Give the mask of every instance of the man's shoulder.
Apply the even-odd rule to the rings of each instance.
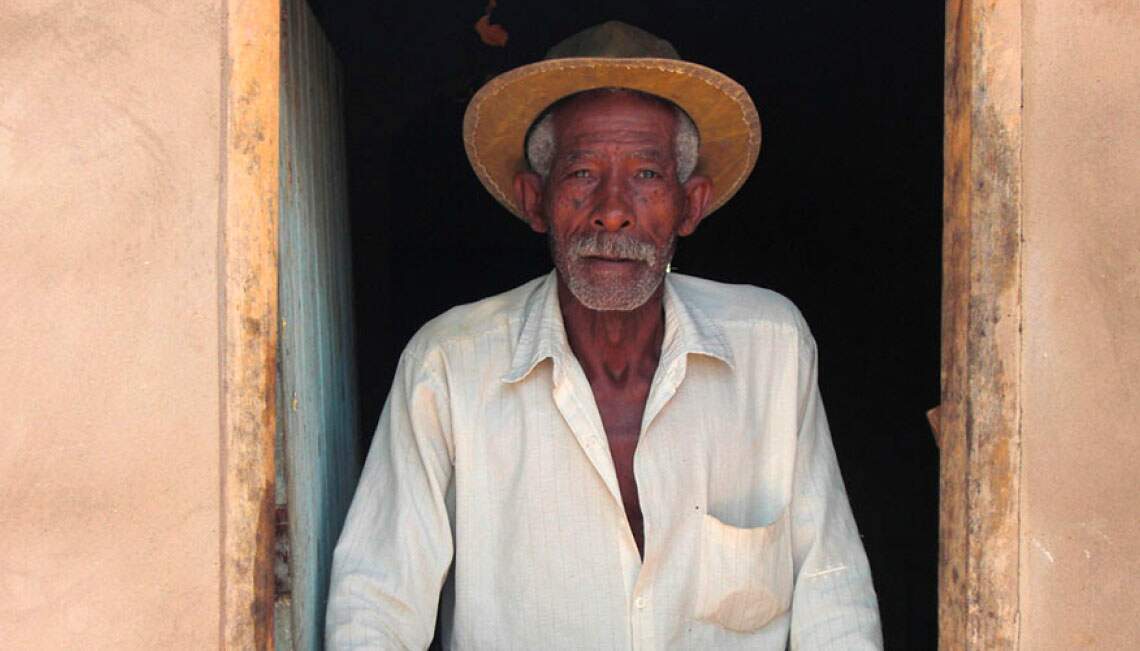
[[[424,324],[408,343],[406,351],[414,355],[422,357],[434,350],[460,342],[497,334],[506,335],[513,330],[522,319],[528,304],[540,289],[546,277],[542,276],[531,280],[508,291],[473,302],[453,307]]]
[[[803,336],[810,336],[810,331],[800,311],[790,299],[772,290],[751,285],[723,283],[688,275],[671,273],[670,282],[679,299],[691,309],[695,308],[706,318],[719,325],[748,327],[773,326],[793,330]]]

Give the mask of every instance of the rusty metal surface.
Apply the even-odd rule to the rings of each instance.
[[[312,650],[321,648],[331,556],[359,474],[357,380],[356,376],[346,162],[340,64],[305,0],[284,0],[282,7],[280,219],[280,370],[282,403],[278,412],[284,440],[284,473],[289,516],[290,590],[293,646],[281,642],[278,647]]]

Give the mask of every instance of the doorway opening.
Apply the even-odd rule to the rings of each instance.
[[[356,0],[309,0],[342,65],[359,428],[358,455],[366,450],[403,346],[421,324],[451,307],[507,290],[551,269],[545,241],[507,213],[479,184],[464,155],[460,133],[465,103],[487,78],[540,58],[548,47],[580,29],[611,19],[629,22],[671,41],[683,57],[723,71],[747,87],[757,105],[764,131],[759,160],[751,178],[733,199],[679,245],[674,270],[719,281],[764,286],[788,296],[801,308],[819,344],[821,387],[845,483],[872,568],[888,648],[935,648],[937,639],[938,511],[939,458],[924,413],[939,402],[940,253],[941,249],[944,16],[941,2],[878,6],[817,0],[759,9],[752,5],[611,0],[570,7],[500,0],[489,16],[509,34],[505,46],[487,45],[472,26],[486,10],[481,2],[453,0],[415,5]]]

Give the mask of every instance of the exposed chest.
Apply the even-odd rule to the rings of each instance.
[[[595,401],[605,432],[625,512],[634,538],[640,551],[644,548],[642,514],[634,465],[634,460],[640,433],[642,419],[649,390],[649,383],[645,381],[644,386],[627,387],[621,391],[610,391],[594,388]]]
[[[596,382],[591,386],[598,411],[620,480],[623,470],[627,470],[632,479],[632,463],[641,429],[642,420],[650,387],[646,380],[634,386],[617,390],[601,387]]]

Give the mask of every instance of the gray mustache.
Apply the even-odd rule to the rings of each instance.
[[[569,253],[575,258],[595,256],[626,259],[642,261],[650,265],[656,264],[657,250],[652,244],[641,241],[629,235],[594,232],[576,236],[571,240]]]

